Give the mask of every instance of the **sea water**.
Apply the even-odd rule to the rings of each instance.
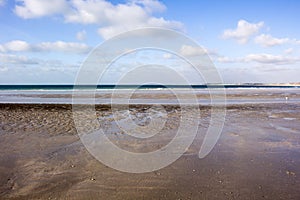
[[[175,86],[147,85],[139,86],[131,85],[113,86],[115,85],[87,86],[59,85],[0,85],[0,103],[18,103],[33,104],[37,103],[44,104],[72,104],[75,97],[77,98],[76,103],[89,104],[93,103],[98,104],[112,104],[112,99],[107,97],[113,93],[118,97],[113,99],[113,103],[120,104],[128,103],[131,104],[178,104],[179,102],[175,94],[181,94],[182,99],[181,103],[188,104],[195,103],[194,99],[192,102],[190,98],[197,96],[197,103],[207,105],[212,103],[212,98],[219,94],[222,101],[219,101],[220,104],[269,103],[300,103],[300,88],[296,86],[248,86],[237,85],[223,86],[220,85],[216,86],[197,85],[189,86]],[[130,99],[123,99],[128,97],[128,93],[137,94],[141,97],[139,98],[130,97]],[[169,94],[168,98],[163,98],[165,94]]]

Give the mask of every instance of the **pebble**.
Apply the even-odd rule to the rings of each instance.
[[[286,171],[287,176],[288,175],[295,176],[297,174],[294,172],[290,171]]]
[[[157,172],[156,175],[160,176],[162,174],[159,172]]]

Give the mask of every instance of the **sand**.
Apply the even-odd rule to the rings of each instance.
[[[253,104],[231,105],[227,107],[227,116],[222,134],[217,144],[209,155],[202,159],[198,159],[198,153],[209,123],[210,107],[200,107],[202,119],[198,133],[193,143],[183,156],[169,166],[157,171],[139,174],[125,173],[110,168],[95,159],[85,148],[77,134],[72,117],[71,105],[39,104],[0,104],[0,199],[300,199],[300,104],[294,103],[277,103],[273,104]],[[180,112],[178,106],[167,106],[168,120],[165,130],[171,135],[162,135],[163,139],[155,140],[144,145],[127,140],[123,133],[115,129],[108,123],[111,112],[109,106],[97,106],[98,121],[105,127],[106,133],[113,141],[125,148],[142,151],[149,151],[160,147],[160,142],[166,142],[176,130]],[[130,107],[135,114],[145,111],[150,107],[140,105]],[[137,121],[144,124],[143,115]]]

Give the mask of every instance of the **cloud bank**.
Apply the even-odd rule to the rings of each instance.
[[[104,0],[54,0],[50,1],[32,0],[18,0],[17,4],[14,9],[15,14],[20,17],[25,19],[38,18],[48,16],[62,16],[66,23],[91,24],[97,24],[99,27],[98,32],[105,40],[121,32],[143,27],[160,27],[178,30],[183,30],[183,24],[180,22],[167,20],[162,17],[155,17],[154,13],[164,12],[166,8],[164,4],[156,0],[132,0],[125,3],[113,4],[111,2]]]
[[[91,49],[89,46],[83,43],[66,42],[62,41],[50,42],[44,42],[36,44],[30,44],[24,41],[20,40],[15,40],[2,44],[0,44],[0,52],[48,52],[52,51],[54,52],[75,53],[86,53],[90,51]]]

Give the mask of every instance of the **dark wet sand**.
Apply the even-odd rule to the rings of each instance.
[[[182,157],[169,166],[158,171],[141,174],[132,174],[120,172],[103,165],[89,154],[80,141],[75,129],[70,105],[32,105],[0,104],[0,199],[273,199],[300,199],[300,104],[278,104],[233,105],[228,106],[225,125],[221,137],[212,152],[203,159],[198,159],[198,152],[202,143],[205,131],[209,123],[210,107],[201,107],[203,121],[201,122],[198,135],[189,149]],[[177,130],[176,122],[179,116],[174,111],[180,109],[175,106],[168,106],[167,109],[170,120],[165,127],[172,132]],[[98,118],[104,121],[111,111],[108,106],[98,106],[97,111]],[[115,132],[108,127],[107,134],[111,134],[113,139],[122,138],[122,133]],[[142,112],[144,105],[132,107],[133,112]]]

